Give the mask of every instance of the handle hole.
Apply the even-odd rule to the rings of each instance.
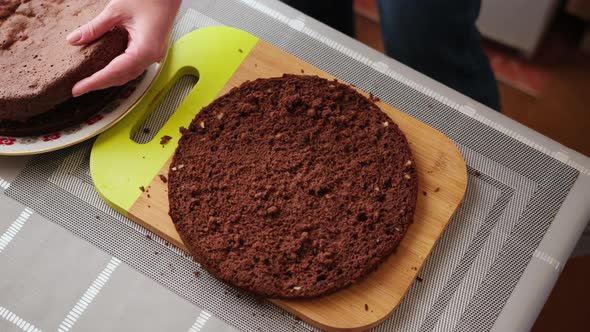
[[[185,75],[178,80],[169,92],[162,100],[155,110],[151,113],[145,121],[139,128],[132,138],[137,144],[145,144],[153,140],[160,130],[186,98],[198,81],[198,77],[190,75]]]

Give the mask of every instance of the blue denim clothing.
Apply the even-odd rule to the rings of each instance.
[[[496,110],[500,110],[500,103],[497,85],[487,57],[482,47],[480,34],[475,25],[480,10],[481,0],[378,0],[384,44],[387,55],[444,84]]]
[[[381,19],[381,25],[385,49],[387,55],[438,81],[496,110],[500,110],[500,100],[497,85],[487,57],[483,50],[480,35],[475,25],[480,10],[481,0],[377,0]],[[353,0],[283,0],[288,4],[350,36],[354,35]]]

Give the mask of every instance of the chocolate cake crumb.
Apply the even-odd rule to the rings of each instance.
[[[150,133],[150,129],[148,128],[144,128],[143,131],[144,134],[149,134]]]
[[[195,277],[195,278],[199,278],[200,276],[200,272],[198,271],[194,271],[193,273]]]
[[[379,102],[380,100],[380,98],[371,93],[369,93],[369,99],[374,102]]]
[[[474,175],[477,177],[481,177],[481,175],[482,175],[480,171],[476,170],[475,169]]]
[[[416,279],[418,282],[422,282],[424,280],[419,276],[417,276]]]
[[[144,186],[140,186],[139,188],[142,192],[146,192],[146,190]]]
[[[160,180],[164,183],[167,183],[168,181],[166,177],[164,175],[160,174],[159,176]]]
[[[152,240],[152,239],[151,235],[147,234],[145,235],[146,239],[151,240]]]
[[[427,196],[427,192],[426,191],[422,191],[422,194],[425,196]]]
[[[368,304],[366,304],[364,305],[365,311],[369,311],[369,307]]]
[[[440,187],[438,187],[433,191],[436,193],[440,191],[441,190]]]
[[[172,138],[171,136],[167,135],[166,135],[162,137],[161,136],[160,145],[164,146],[168,144]]]
[[[239,86],[201,110],[181,137],[171,164],[168,180],[170,215],[184,243],[203,268],[221,280],[255,295],[273,298],[307,298],[328,294],[358,281],[376,268],[393,253],[412,223],[418,191],[416,166],[407,140],[397,125],[371,101],[347,85],[314,76],[283,75],[283,77],[255,80]],[[222,120],[216,117],[224,112]]]
[[[304,69],[301,69],[301,74],[304,74],[305,73]]]

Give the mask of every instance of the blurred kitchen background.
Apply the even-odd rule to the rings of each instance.
[[[478,26],[484,38],[484,44],[498,82],[502,101],[502,112],[513,119],[573,149],[590,157],[590,0],[483,0]],[[532,331],[536,332],[555,331],[590,331],[590,227],[588,227],[563,272]],[[375,49],[383,51],[378,12],[375,0],[355,0],[356,28],[356,38]]]

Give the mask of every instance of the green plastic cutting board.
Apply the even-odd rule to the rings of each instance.
[[[240,30],[226,27],[210,27],[191,32],[174,43],[170,49],[160,74],[153,86],[129,115],[112,128],[98,137],[92,149],[90,161],[91,175],[97,190],[110,206],[125,215],[141,194],[140,187],[147,187],[157,173],[173,154],[180,136],[179,128],[183,126],[187,127],[200,109],[213,101],[258,41],[256,37]],[[198,82],[187,97],[157,134],[153,140],[146,144],[135,143],[132,138],[142,124],[155,109],[179,79],[186,75],[192,75],[198,78]],[[166,135],[173,137],[170,143],[162,147],[159,139]]]

